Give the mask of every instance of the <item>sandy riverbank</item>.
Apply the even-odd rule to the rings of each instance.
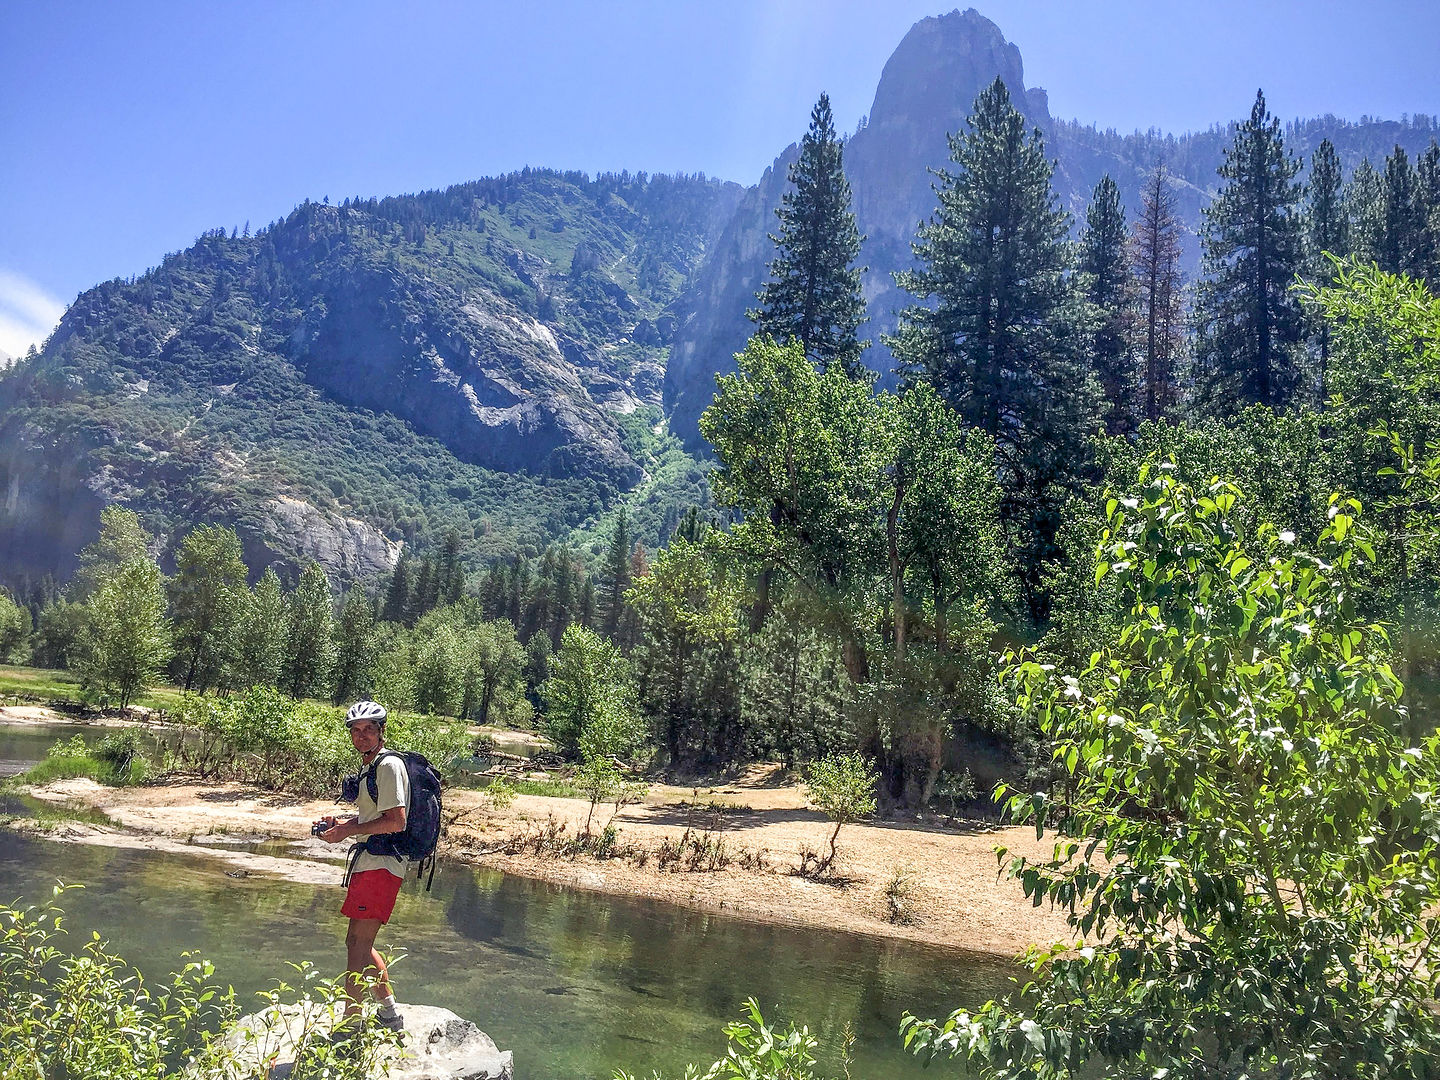
[[[462,861],[591,890],[663,900],[749,919],[838,929],[1011,957],[1029,944],[1068,939],[1064,917],[1026,901],[1015,882],[997,875],[996,844],[1036,857],[1048,853],[1048,842],[1038,845],[1031,829],[971,831],[892,823],[846,825],[840,834],[838,871],[830,883],[796,876],[802,847],[824,851],[832,825],[804,805],[803,792],[762,767],[721,788],[698,789],[655,786],[644,804],[626,808],[617,823],[620,843],[647,856],[598,859],[537,854],[520,840],[563,824],[567,837],[582,827],[588,806],[580,800],[521,795],[505,810],[496,810],[474,790],[447,792],[447,816],[454,815],[444,851]],[[45,801],[77,804],[100,811],[117,823],[114,829],[70,822],[51,827],[49,835],[57,841],[194,851],[202,847],[249,873],[321,883],[336,878],[338,867],[318,860],[338,853],[308,836],[310,821],[337,808],[325,801],[306,801],[244,785],[177,781],[134,788],[110,788],[85,780],[64,780],[31,791]],[[677,841],[687,831],[723,845],[730,862],[717,870],[661,869],[655,855],[664,841]],[[909,871],[908,922],[891,922],[886,887],[900,868]],[[267,840],[294,840],[287,858],[236,851],[231,845]]]

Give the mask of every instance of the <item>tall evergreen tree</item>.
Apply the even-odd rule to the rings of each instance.
[[[1415,257],[1415,275],[1426,281],[1432,291],[1440,291],[1440,146],[1433,138],[1429,146],[1416,162],[1416,197],[1419,234]]]
[[[1239,126],[1218,173],[1225,183],[1205,213],[1203,279],[1197,297],[1196,382],[1200,400],[1215,412],[1228,413],[1250,402],[1279,408],[1291,402],[1299,379],[1298,348],[1303,336],[1303,317],[1291,287],[1302,263],[1300,189],[1295,180],[1300,164],[1285,148],[1279,121],[1270,114],[1259,91],[1249,120]]]
[[[411,579],[410,559],[402,552],[395,565],[386,594],[381,613],[385,621],[400,623],[406,622],[411,608],[413,587]]]
[[[438,604],[445,605],[454,603],[460,599],[464,592],[464,570],[461,559],[461,537],[458,529],[453,527],[446,532],[437,565],[436,582]]]
[[[811,114],[810,126],[801,143],[799,156],[789,169],[789,186],[776,213],[780,223],[780,233],[769,237],[776,246],[776,255],[769,265],[770,279],[757,294],[759,307],[749,313],[761,332],[768,333],[779,341],[796,340],[803,344],[808,357],[823,368],[837,363],[852,378],[863,374],[858,328],[865,320],[864,302],[860,292],[860,269],[852,265],[860,254],[862,240],[851,207],[851,192],[843,170],[843,145],[836,135],[828,96],[822,93]]]
[[[1329,284],[1334,279],[1334,265],[1328,256],[1345,257],[1349,255],[1349,224],[1343,202],[1343,182],[1340,161],[1332,143],[1327,138],[1319,144],[1312,158],[1306,189],[1304,214],[1305,276],[1316,283]],[[1329,325],[1321,318],[1316,328],[1315,340],[1318,353],[1318,397],[1323,406],[1329,361],[1330,339]]]
[[[1031,616],[1044,618],[1044,564],[1059,553],[1054,543],[1059,501],[1086,459],[1085,440],[1099,416],[1098,390],[1083,361],[1090,317],[1069,273],[1068,215],[1058,206],[1040,131],[1030,133],[999,77],[978,98],[964,134],[950,136],[952,168],[937,171],[938,211],[920,228],[914,249],[920,268],[898,274],[896,280],[922,302],[904,310],[892,347],[906,369],[932,383],[967,423],[995,437],[1004,493],[1002,511],[1010,543],[1027,571],[1024,583]]]
[[[362,589],[353,586],[346,594],[335,630],[333,684],[332,700],[337,704],[369,696],[372,691],[371,670],[375,654],[374,607]]]
[[[1131,238],[1130,255],[1137,293],[1139,311],[1134,330],[1141,361],[1143,417],[1153,423],[1170,414],[1177,400],[1176,366],[1184,344],[1183,319],[1184,274],[1180,262],[1183,251],[1183,227],[1176,213],[1173,192],[1162,162],[1152,172],[1143,190],[1141,211]]]
[[[604,634],[613,641],[618,638],[624,626],[626,605],[625,594],[631,583],[631,543],[626,510],[622,505],[604,564],[604,605],[602,613],[602,625]]]
[[[1079,239],[1079,270],[1085,274],[1086,295],[1099,314],[1092,346],[1092,363],[1106,400],[1104,418],[1107,431],[1112,435],[1133,431],[1136,419],[1136,373],[1129,341],[1133,299],[1132,282],[1126,254],[1127,227],[1118,186],[1107,173],[1097,185],[1087,209],[1086,222]]]
[[[1380,269],[1392,273],[1414,274],[1417,248],[1420,237],[1422,216],[1416,212],[1416,177],[1403,146],[1396,145],[1392,153],[1387,157],[1383,177],[1383,230],[1378,258]]]
[[[296,588],[289,598],[284,675],[284,688],[294,698],[325,694],[328,690],[334,655],[332,630],[333,622],[333,601],[327,576],[319,564],[312,560],[303,571]]]
[[[1384,181],[1366,158],[1357,166],[1345,190],[1345,203],[1351,251],[1354,256],[1365,262],[1379,262],[1385,242],[1385,196]]]

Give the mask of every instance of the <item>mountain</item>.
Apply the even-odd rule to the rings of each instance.
[[[863,362],[892,385],[894,360],[879,339],[896,328],[898,311],[912,300],[894,284],[893,272],[912,265],[910,244],[918,224],[930,216],[936,204],[929,170],[949,164],[947,133],[962,131],[976,95],[999,76],[1029,123],[1040,130],[1056,167],[1053,182],[1058,199],[1078,225],[1096,184],[1108,173],[1117,183],[1133,221],[1144,179],[1162,159],[1171,175],[1177,212],[1189,231],[1186,264],[1192,275],[1198,265],[1201,210],[1215,193],[1218,167],[1234,135],[1232,122],[1180,137],[1153,132],[1126,135],[1050,116],[1047,91],[1026,86],[1021,53],[989,19],[970,9],[920,20],[909,31],[883,69],[868,119],[846,142],[845,161],[858,227],[866,237],[860,258],[869,320],[861,330],[873,340]],[[733,354],[742,348],[752,328],[744,314],[764,280],[772,248],[767,238],[797,150],[793,144],[780,153],[755,188],[749,188],[679,306],[681,320],[665,375],[665,403],[673,432],[701,450],[696,421],[712,397],[715,374],[734,371]],[[1414,157],[1440,132],[1429,116],[1402,123],[1365,119],[1357,124],[1328,117],[1289,124],[1286,135],[1290,149],[1305,159],[1324,137],[1332,139],[1348,171],[1365,156],[1378,166],[1397,143]]]
[[[272,562],[291,574],[304,558],[317,557],[338,580],[370,577],[391,567],[402,543],[423,546],[458,528],[469,563],[558,540],[601,545],[619,503],[628,504],[633,535],[653,548],[688,504],[709,499],[701,465],[678,445],[703,455],[696,420],[753,328],[746,317],[774,251],[768,235],[798,147],[788,146],[752,188],[695,176],[587,175],[532,169],[413,196],[305,205],[253,237],[212,232],[137,280],[107,282],[79,296],[39,355],[0,372],[0,575],[67,574],[78,548],[95,536],[101,506],[122,500],[167,544],[199,520],[234,524],[254,571]],[[845,159],[862,234],[869,366],[891,383],[893,360],[880,342],[910,298],[895,287],[892,273],[910,264],[913,231],[934,207],[930,170],[948,162],[947,134],[962,130],[976,95],[999,75],[1055,160],[1055,193],[1077,222],[1102,175],[1114,177],[1133,216],[1145,176],[1163,158],[1189,235],[1189,266],[1197,264],[1196,234],[1234,125],[1186,135],[1119,133],[1052,117],[1046,90],[1026,86],[1020,50],[973,8],[918,21],[885,65],[868,119],[847,141]],[[1429,116],[1403,122],[1322,118],[1290,123],[1286,142],[1303,158],[1328,136],[1350,169],[1364,156],[1378,165],[1397,143],[1417,155],[1439,131]]]
[[[695,177],[604,176],[528,171],[418,195],[329,205],[309,202],[252,238],[214,232],[137,280],[106,282],[77,298],[38,357],[11,370],[0,383],[0,558],[9,573],[65,572],[76,549],[94,535],[101,505],[123,500],[162,538],[204,519],[235,525],[253,568],[317,557],[341,579],[364,577],[392,566],[400,545],[460,528],[473,557],[544,544],[571,529],[640,479],[657,420],[673,300],[742,194],[739,186]]]

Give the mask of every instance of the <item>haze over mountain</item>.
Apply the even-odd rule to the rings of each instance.
[[[460,529],[470,561],[566,537],[624,494],[648,507],[646,542],[654,544],[685,502],[704,497],[699,465],[680,464],[656,428],[663,407],[673,431],[696,447],[696,419],[751,331],[744,313],[763,279],[793,144],[752,188],[693,177],[605,176],[532,170],[416,195],[333,206],[310,202],[254,237],[212,233],[134,282],[111,281],[81,295],[37,359],[19,364],[0,384],[0,564],[10,573],[67,572],[76,550],[95,535],[100,507],[116,500],[138,508],[154,531],[169,538],[200,520],[232,523],[242,535],[253,571],[272,561],[289,570],[313,556],[340,579],[369,577],[392,566],[401,542],[425,544],[451,525]],[[1055,189],[1077,218],[1102,174],[1112,174],[1133,209],[1144,177],[1163,156],[1192,239],[1230,134],[1226,126],[1187,136],[1121,135],[1051,118],[1045,90],[1025,86],[1021,54],[988,19],[971,10],[922,20],[906,35],[884,70],[867,123],[848,140],[845,157],[861,232],[871,339],[894,328],[896,311],[908,302],[891,275],[908,264],[915,227],[934,206],[929,171],[947,162],[946,134],[962,129],[976,94],[999,75],[1056,160]],[[1397,143],[1417,152],[1436,134],[1432,121],[1347,123],[1327,117],[1291,128],[1290,148],[1303,156],[1324,136],[1334,140],[1348,168],[1367,155],[1376,162]],[[887,379],[893,363],[883,345],[874,345],[865,362]]]

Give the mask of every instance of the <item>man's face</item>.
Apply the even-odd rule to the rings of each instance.
[[[354,748],[363,755],[377,750],[380,745],[383,730],[373,720],[356,721],[349,725],[349,731]]]

